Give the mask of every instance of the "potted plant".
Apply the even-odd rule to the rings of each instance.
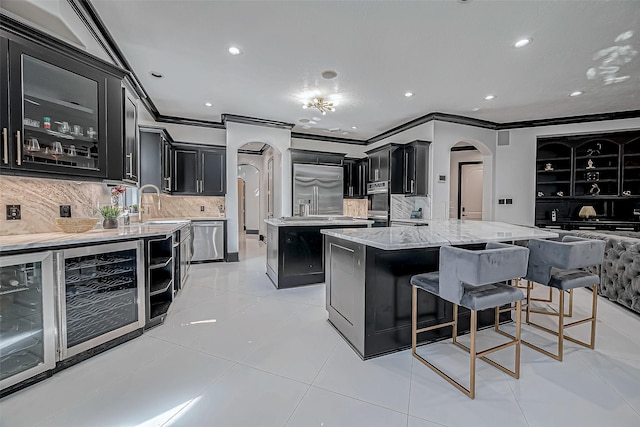
[[[117,219],[120,213],[119,207],[115,206],[104,206],[99,209],[100,214],[103,218],[103,229],[113,229],[118,228],[118,223]]]

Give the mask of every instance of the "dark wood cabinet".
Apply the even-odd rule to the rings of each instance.
[[[390,144],[379,148],[365,152],[368,156],[368,182],[390,181],[391,177],[392,160],[391,158],[392,154],[396,147],[396,144]]]
[[[174,154],[171,143],[168,137],[164,133],[160,135],[162,150],[162,191],[166,193],[171,193],[173,189],[173,181],[174,159]]]
[[[291,153],[291,159],[292,163],[298,163],[311,164],[335,166],[343,166],[345,154],[337,153],[318,152],[318,151],[295,149],[290,149]]]
[[[167,191],[166,184],[167,181],[164,176],[164,168],[163,161],[165,146],[168,144],[164,135],[164,130],[160,128],[140,126],[139,130],[140,152],[140,177],[139,182],[140,186],[151,184],[156,186],[162,191]],[[151,187],[143,190],[145,192],[156,193]]]
[[[123,168],[124,172],[123,181],[135,184],[139,184],[140,178],[140,148],[137,119],[138,118],[136,99],[124,88],[122,89],[123,111],[123,133],[124,161]]]
[[[0,164],[4,173],[38,176],[75,177],[122,180],[125,169],[123,162],[123,115],[122,72],[109,65],[70,49],[68,54],[62,52],[55,46],[46,46],[23,38],[2,28],[0,45],[2,57],[2,73],[0,87],[2,98],[2,109],[0,113],[2,129],[2,153]],[[138,171],[128,170],[133,176]]]
[[[585,227],[603,229],[629,228],[640,229],[640,131],[628,131],[624,132],[539,138],[537,142],[536,175],[536,197],[535,222],[537,226],[554,226],[568,229]],[[580,211],[585,206],[592,206],[596,212],[596,218],[580,218]]]
[[[173,192],[177,194],[198,194],[200,187],[200,178],[198,164],[199,154],[198,150],[194,149],[175,148],[173,151],[174,159],[174,179]]]
[[[172,194],[219,196],[224,196],[226,192],[226,150],[221,147],[212,147],[197,145],[174,145],[172,152],[173,158],[173,172]]]
[[[429,150],[430,142],[426,141],[417,140],[410,143],[397,147],[393,154],[393,164],[391,182],[391,190],[392,194],[403,194],[407,196],[428,196],[428,172]]]
[[[343,186],[343,196],[346,198],[361,198],[366,196],[367,170],[368,162],[366,158],[362,159],[354,159],[350,158],[348,159],[344,159]]]

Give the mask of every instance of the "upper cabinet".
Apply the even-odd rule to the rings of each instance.
[[[390,144],[367,152],[368,158],[368,182],[389,181],[391,177],[391,154],[395,149],[395,145]]]
[[[391,192],[394,194],[403,194],[407,196],[428,196],[428,176],[429,148],[430,142],[426,141],[417,140],[410,143],[397,147],[393,154],[393,162],[391,184]]]
[[[123,180],[135,184],[140,184],[140,148],[137,119],[138,119],[136,98],[123,87],[123,94],[122,98],[123,102],[123,133],[124,155],[124,162],[123,166],[124,172]]]
[[[172,194],[215,196],[224,196],[226,192],[226,149],[222,147],[215,147],[199,145],[176,144],[173,148],[173,171]]]
[[[344,154],[338,153],[331,153],[308,150],[296,149],[290,149],[292,163],[315,164],[320,165],[339,166],[343,166],[344,162]]]
[[[122,77],[97,68],[91,61],[84,62],[40,45],[16,38],[8,39],[2,37],[2,78],[1,87],[3,102],[1,115],[2,129],[2,148],[1,167],[21,174],[92,177],[123,180],[123,128]],[[137,167],[127,171],[132,180],[137,173]]]
[[[361,198],[366,196],[367,172],[368,162],[366,158],[361,159],[344,159],[343,186],[343,196],[346,198]]]
[[[140,156],[140,173],[139,186],[151,184],[157,187],[164,192],[171,192],[171,167],[165,167],[171,164],[171,154],[170,145],[165,129],[145,126],[139,126],[139,132]],[[155,193],[154,188],[147,188],[142,191]]]

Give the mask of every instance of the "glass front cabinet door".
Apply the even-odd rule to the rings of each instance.
[[[107,135],[107,91],[114,83],[111,76],[92,66],[38,46],[18,43],[10,40],[8,44],[9,70],[9,126],[6,145],[8,153],[3,159],[2,166],[6,168],[57,174],[107,178],[107,137],[121,139],[121,135]]]
[[[4,390],[13,385],[43,373],[54,368],[56,355],[55,338],[54,283],[53,257],[51,252],[1,257],[0,262],[0,390]]]

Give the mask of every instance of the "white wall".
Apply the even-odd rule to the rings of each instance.
[[[482,156],[479,151],[452,151],[450,159],[450,187],[449,218],[457,219],[458,199],[458,170],[460,162],[482,162]]]
[[[238,149],[243,145],[249,142],[260,142],[265,143],[276,149],[281,155],[281,164],[279,168],[274,168],[275,174],[281,177],[274,191],[276,195],[281,195],[280,200],[276,200],[277,206],[280,210],[279,216],[291,216],[291,161],[289,149],[291,142],[291,134],[290,130],[228,122],[226,131],[227,181],[227,189],[226,202],[227,210],[228,252],[238,252],[238,206],[237,183]]]
[[[536,143],[537,137],[554,135],[588,133],[640,129],[640,118],[563,125],[516,129],[510,131],[510,145],[496,147],[496,186],[495,190],[496,198],[513,198],[513,205],[496,205],[495,220],[517,224],[533,225],[535,216],[535,176]]]

